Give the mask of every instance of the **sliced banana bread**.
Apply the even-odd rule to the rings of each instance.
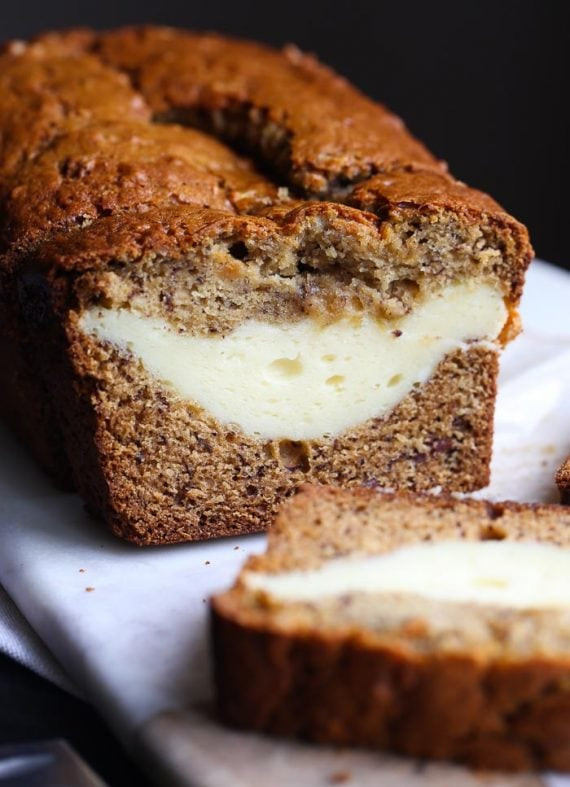
[[[570,513],[563,506],[496,503],[403,493],[395,494],[307,486],[282,508],[270,532],[266,554],[248,559],[234,587],[212,600],[213,643],[218,706],[223,721],[235,726],[326,743],[388,749],[416,757],[451,758],[482,768],[570,770]]]

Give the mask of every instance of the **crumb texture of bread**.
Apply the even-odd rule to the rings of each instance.
[[[0,51],[0,362],[12,370],[0,395],[0,406],[46,468],[65,485],[74,485],[117,534],[140,544],[165,543],[264,530],[280,501],[305,482],[471,491],[488,482],[498,349],[518,332],[517,307],[532,251],[526,229],[489,197],[457,181],[387,108],[370,100],[340,76],[290,45],[279,52],[259,44],[208,34],[149,26],[102,32],[83,30],[48,33],[28,42],[8,42]],[[275,329],[326,331],[333,324],[380,325],[397,349],[401,323],[457,286],[488,288],[501,304],[501,326],[489,333],[476,324],[452,341],[447,332],[428,370],[396,371],[378,384],[400,392],[391,405],[343,428],[303,433],[300,427],[269,432],[237,424],[207,409],[208,393],[198,401],[182,396],[127,346],[83,329],[87,313],[125,314],[156,321],[175,334],[224,341],[253,322]],[[283,379],[300,363],[297,353],[284,351],[278,367]],[[327,375],[328,391],[342,392],[350,367]]]
[[[436,545],[524,546],[529,556],[557,553],[557,560],[567,560],[570,548],[570,516],[564,506],[497,503],[424,495],[306,486],[282,508],[269,535],[267,553],[248,559],[234,588],[212,599],[212,635],[218,706],[223,721],[233,726],[334,745],[371,747],[417,757],[455,760],[481,769],[570,771],[570,606],[527,608],[429,598],[418,589],[410,594],[347,592],[309,601],[280,599],[248,582],[248,576],[313,571],[334,561],[394,554],[412,544],[418,550]]]
[[[560,494],[561,502],[567,505],[570,505],[570,457],[568,457],[558,470],[556,474],[556,481]]]

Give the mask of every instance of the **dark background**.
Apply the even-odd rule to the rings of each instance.
[[[88,25],[103,28],[126,23],[153,22],[216,30],[278,44],[291,41],[312,52],[347,76],[370,95],[381,100],[403,116],[410,128],[439,156],[447,160],[455,176],[490,193],[529,227],[537,255],[570,269],[570,245],[566,239],[570,175],[568,102],[569,38],[564,11],[566,3],[532,0],[476,0],[472,2],[387,2],[370,0],[262,2],[250,0],[227,2],[180,0],[123,0],[94,2],[61,0],[0,0],[0,38],[27,37],[48,28]]]

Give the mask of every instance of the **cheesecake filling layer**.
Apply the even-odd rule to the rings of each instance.
[[[353,593],[413,595],[437,601],[494,605],[517,609],[570,608],[570,550],[543,542],[485,541],[448,541],[410,545],[386,554],[332,559],[318,569],[272,574],[245,571],[244,582],[251,590],[262,591],[280,602],[314,602]]]
[[[417,305],[413,312],[397,320],[379,321],[368,315],[344,317],[324,327],[310,316],[294,323],[279,325],[249,319],[226,336],[195,336],[177,331],[168,323],[125,308],[118,309],[94,307],[82,314],[79,327],[85,332],[135,356],[153,377],[181,398],[200,406],[222,423],[261,439],[309,440],[338,434],[375,417],[385,416],[417,385],[427,381],[445,355],[463,346],[496,340],[507,320],[507,311],[500,292],[488,284],[460,283],[446,287]]]

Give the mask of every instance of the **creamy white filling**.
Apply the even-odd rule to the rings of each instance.
[[[570,549],[538,542],[488,541],[471,542],[456,540],[406,546],[386,554],[332,559],[317,569],[274,574],[246,572],[243,579],[250,589],[263,591],[281,602],[313,602],[327,598],[359,592],[382,594],[413,594],[434,600],[498,605],[513,608],[547,608],[570,607]]]
[[[373,417],[386,415],[417,384],[425,383],[446,354],[468,342],[495,340],[504,325],[507,314],[501,293],[489,285],[461,283],[450,286],[416,306],[412,313],[398,320],[381,323],[368,316],[344,318],[323,328],[310,318],[282,326],[249,320],[224,337],[193,336],[178,332],[164,322],[127,309],[92,308],[81,316],[81,329],[138,357],[150,374],[182,398],[199,405],[224,424],[234,424],[245,433],[266,439],[307,440],[340,433]]]

